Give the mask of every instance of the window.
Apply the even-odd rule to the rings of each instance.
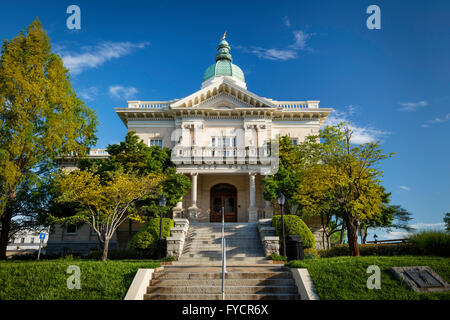
[[[21,238],[21,243],[25,243],[25,238]]]
[[[163,146],[163,140],[161,139],[150,139],[150,146],[159,146],[161,149]]]
[[[73,234],[77,233],[77,226],[72,224],[68,224],[66,227],[66,233],[69,234]]]
[[[211,137],[211,146],[214,147],[235,147],[236,145],[236,137]]]
[[[32,245],[35,241],[35,238],[33,237],[31,239],[30,237],[30,242]]]
[[[296,138],[292,138],[294,139],[291,139],[293,146],[297,146],[298,144],[298,139]]]

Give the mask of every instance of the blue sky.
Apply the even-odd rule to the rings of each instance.
[[[214,1],[33,1],[1,1],[0,34],[3,39],[11,39],[38,17],[50,36],[53,50],[60,54],[71,71],[72,82],[77,92],[91,108],[96,109],[99,119],[98,148],[123,140],[126,130],[112,107],[126,107],[126,99],[157,100],[181,98],[199,89],[204,71],[214,60],[218,40],[226,29],[234,62],[243,69],[249,90],[261,96],[282,100],[321,100],[320,106],[336,109],[329,123],[344,119],[352,122],[355,130],[355,143],[381,139],[385,152],[396,152],[395,156],[381,164],[385,173],[383,184],[392,194],[392,203],[401,205],[413,213],[415,226],[441,228],[443,214],[450,211],[450,107],[450,1],[441,1]],[[81,10],[81,30],[70,30],[66,28],[67,6],[77,4]],[[381,8],[381,30],[368,30],[366,8],[374,3]]]

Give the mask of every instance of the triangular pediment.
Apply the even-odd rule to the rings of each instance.
[[[170,109],[191,108],[203,108],[212,109],[216,108],[221,109],[227,108],[231,109],[242,108],[276,108],[276,105],[267,99],[261,97],[235,84],[224,77],[224,78],[211,84],[208,86],[190,95],[175,102],[170,105]]]

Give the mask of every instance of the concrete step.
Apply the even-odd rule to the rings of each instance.
[[[150,294],[221,294],[221,286],[197,286],[190,285],[186,286],[151,286],[147,288],[147,293]],[[225,291],[229,294],[281,294],[297,294],[297,289],[293,286],[227,286]]]
[[[229,254],[235,253],[256,252],[263,252],[262,248],[257,246],[254,246],[250,247],[230,247],[232,248],[227,247],[226,249],[226,253]],[[215,253],[222,252],[222,248],[220,247],[191,247],[187,246],[189,247],[184,248],[183,252],[208,252]]]
[[[182,258],[210,258],[221,259],[222,257],[221,253],[214,254],[209,252],[210,253],[192,252],[193,253],[188,252],[183,254]],[[262,253],[257,252],[253,253],[245,252],[246,253],[227,254],[226,258],[228,259],[239,258],[251,257],[252,258],[265,258],[260,254]]]
[[[222,300],[222,294],[144,294],[144,300]],[[225,294],[225,300],[300,300],[300,296],[297,294],[286,294],[278,293],[276,294]]]
[[[194,279],[160,279],[156,280],[150,280],[150,286],[215,286],[222,286],[222,279],[206,279],[202,280]],[[227,278],[225,282],[225,286],[295,286],[295,283],[293,279],[229,279]]]
[[[170,272],[165,271],[161,272],[158,272],[154,274],[153,280],[180,279],[187,280],[197,280],[218,279],[222,279],[222,274],[219,272]],[[254,280],[256,279],[261,280],[270,279],[268,280],[288,279],[292,279],[292,274],[288,271],[270,271],[266,272],[229,272],[225,274],[225,279],[250,279]]]
[[[197,265],[202,264],[209,265],[212,263],[216,265],[222,264],[222,260],[215,258],[208,258],[204,257],[202,258],[185,258],[181,259],[181,258],[177,261],[177,265],[181,264],[184,265]],[[266,264],[271,262],[263,258],[243,257],[241,258],[233,258],[227,259],[226,264],[228,265],[232,265],[240,264],[238,265],[253,264]]]

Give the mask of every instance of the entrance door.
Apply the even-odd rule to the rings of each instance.
[[[221,184],[214,186],[211,190],[211,207],[210,222],[222,222],[222,206],[224,209],[224,218],[225,222],[237,222],[237,192],[235,187],[231,185],[225,184]]]

